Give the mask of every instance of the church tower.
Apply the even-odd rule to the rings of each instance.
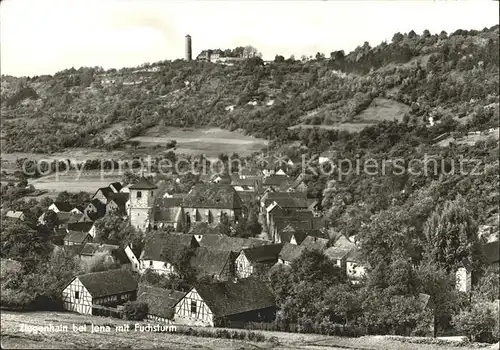
[[[131,225],[142,232],[146,231],[150,223],[154,223],[153,212],[157,186],[151,183],[143,177],[135,184],[134,184],[129,187],[130,195],[130,203],[129,216]]]

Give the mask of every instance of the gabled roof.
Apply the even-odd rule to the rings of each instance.
[[[82,244],[89,235],[90,237],[89,233],[80,231],[69,231],[64,238],[64,241],[72,242],[78,244]]]
[[[93,196],[92,199],[94,199],[98,192],[101,192],[106,199],[107,200],[111,199],[110,198],[114,193],[114,191],[109,187],[102,187],[97,190]]]
[[[69,212],[73,209],[71,205],[67,202],[66,202],[57,201],[52,204],[55,205],[59,211],[65,212]]]
[[[92,256],[99,253],[107,253],[111,254],[112,252],[113,251],[120,248],[118,245],[103,244],[97,243],[86,243],[83,248],[80,252],[80,255],[87,256]]]
[[[245,249],[241,250],[248,260],[255,263],[272,262],[277,262],[279,254],[283,248],[283,244],[279,244],[272,244],[255,247]]]
[[[110,184],[109,187],[113,187],[117,192],[120,192],[123,187],[121,183],[119,182],[114,182]]]
[[[68,227],[67,225],[68,230],[73,231],[89,232],[93,226],[95,224],[92,222],[77,222],[73,223],[68,223]]]
[[[121,207],[122,205],[124,208],[126,203],[129,199],[129,193],[113,193],[108,200],[110,201],[114,201],[117,205]]]
[[[351,250],[349,249],[334,247],[330,247],[324,251],[324,254],[329,258],[333,260],[339,260],[344,259],[347,257]]]
[[[199,246],[194,236],[185,234],[177,234],[173,233],[167,234],[160,232],[154,234],[147,238],[143,251],[140,256],[139,260],[144,260],[163,261],[173,263],[176,256],[179,251],[185,248],[195,248]],[[161,256],[164,252],[165,256]]]
[[[173,319],[175,310],[174,307],[187,293],[173,290],[154,287],[144,285],[140,285],[138,293],[137,301],[146,303],[149,309],[148,314],[169,319]]]
[[[301,246],[305,247],[308,249],[313,249],[322,250],[326,249],[328,243],[328,239],[320,238],[313,236],[307,236],[301,244]]]
[[[153,184],[145,178],[143,177],[141,177],[138,182],[129,186],[129,189],[138,190],[142,190],[140,189],[147,190],[152,190],[157,189],[157,186]]]
[[[94,298],[107,296],[136,291],[138,287],[138,285],[133,275],[129,271],[121,269],[115,269],[111,270],[76,276]]]
[[[203,247],[207,248],[211,250],[218,250],[229,251],[239,253],[242,249],[259,246],[269,244],[272,242],[262,240],[254,239],[248,239],[235,237],[231,237],[224,235],[216,235],[210,234],[208,235],[203,235],[199,244],[202,248]]]
[[[209,284],[198,284],[195,288],[198,293],[213,313],[217,316],[226,316],[238,314],[254,310],[259,310],[276,306],[274,296],[264,283],[255,278],[246,278],[235,283],[231,281]]]
[[[231,264],[231,251],[223,251],[211,250],[201,247],[196,248],[195,254],[190,261],[190,265],[194,268],[197,273],[198,278],[207,276],[210,277],[216,275],[220,275],[224,268],[227,264]]]
[[[356,244],[344,235],[339,233],[335,240],[333,246],[336,247],[340,248],[353,249],[357,248]]]
[[[87,214],[88,217],[93,221],[95,221],[100,218],[104,216],[106,212],[106,205],[97,199],[93,199],[90,203],[91,204],[96,208],[96,212],[92,212]]]
[[[192,223],[188,233],[192,235],[221,235],[221,227],[218,223],[210,224],[207,222],[195,222],[193,223]]]
[[[281,259],[288,262],[291,262],[299,257],[306,248],[306,247],[300,245],[296,245],[288,243],[285,243],[279,255],[279,259]]]
[[[60,248],[62,248],[64,252],[68,253],[69,255],[73,257],[80,254],[80,253],[84,247],[84,245],[82,244],[74,244],[72,245],[64,245]]]
[[[163,208],[180,207],[182,204],[182,198],[177,197],[174,197],[170,198],[158,198],[156,201],[155,206],[158,207]]]
[[[255,187],[256,185],[257,180],[252,178],[248,178],[242,179],[237,175],[232,175],[231,178],[231,185],[234,186],[250,186]]]
[[[189,208],[209,208],[232,209],[238,209],[242,208],[242,203],[240,197],[231,185],[225,184],[196,184],[183,199],[183,206]]]

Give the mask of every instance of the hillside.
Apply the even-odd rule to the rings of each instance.
[[[270,140],[287,138],[297,131],[287,131],[289,127],[299,128],[303,125],[314,125],[337,130],[359,131],[365,127],[384,120],[425,123],[431,115],[435,122],[447,116],[460,120],[467,130],[483,130],[498,124],[498,95],[499,49],[498,26],[480,31],[457,31],[449,35],[444,32],[437,34],[395,34],[392,42],[372,47],[366,43],[347,55],[340,51],[332,52],[330,58],[299,61],[278,56],[273,62],[264,63],[257,57],[232,66],[202,62],[168,61],[144,64],[140,67],[104,70],[98,67],[63,70],[51,76],[20,78],[1,76],[2,152],[24,152],[49,153],[71,147],[88,147],[105,149],[120,148],[128,138],[144,135],[147,129],[156,126],[196,127],[209,126],[233,130],[240,129],[249,134]]]

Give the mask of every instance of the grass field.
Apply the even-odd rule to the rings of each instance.
[[[335,123],[328,125],[323,124],[317,125],[306,124],[302,123],[291,127],[288,129],[307,128],[312,128],[316,127],[329,130],[345,130],[349,132],[358,132],[367,127],[385,120],[390,121],[394,120],[401,121],[403,118],[404,114],[410,110],[409,106],[393,100],[384,98],[375,98],[367,108],[348,121],[339,120]],[[318,109],[310,112],[299,119],[303,122],[327,110],[331,105],[326,105]]]
[[[168,127],[155,127],[148,130],[144,135],[135,137],[130,140],[134,141],[138,141],[141,146],[152,146],[166,144],[175,139],[177,142],[176,152],[188,154],[204,154],[209,157],[216,157],[221,153],[231,154],[236,152],[240,155],[245,156],[260,150],[268,145],[268,141],[243,134],[242,132],[225,130],[218,128],[191,128],[187,129]]]
[[[117,332],[114,327],[129,324],[131,329],[136,322],[101,317],[80,315],[60,312],[40,312],[20,313],[3,311],[1,317],[1,344],[3,349],[12,348],[57,348],[61,349],[88,348],[99,348],[103,349],[114,348],[138,348],[191,349],[195,348],[204,349],[367,349],[408,350],[418,349],[427,350],[439,349],[448,350],[468,349],[463,346],[418,344],[406,342],[382,336],[370,336],[358,338],[350,338],[305,334],[260,331],[266,338],[265,342],[260,342],[215,338],[207,338],[183,335],[172,333],[158,333],[142,332],[131,330],[127,332]],[[28,333],[21,330],[21,325],[36,326],[58,326],[65,325],[69,328],[67,332],[50,332]],[[98,325],[110,325],[111,332],[91,333],[91,324]],[[73,324],[78,327],[86,324],[86,330],[82,332],[73,331]]]

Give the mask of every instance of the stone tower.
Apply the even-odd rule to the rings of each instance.
[[[191,61],[192,59],[192,44],[191,37],[188,33],[185,38],[185,60],[187,61]]]
[[[148,228],[149,224],[154,222],[153,213],[155,198],[155,194],[157,187],[143,177],[135,184],[134,184],[129,187],[130,195],[130,203],[129,216],[131,225],[137,229],[144,232]]]

